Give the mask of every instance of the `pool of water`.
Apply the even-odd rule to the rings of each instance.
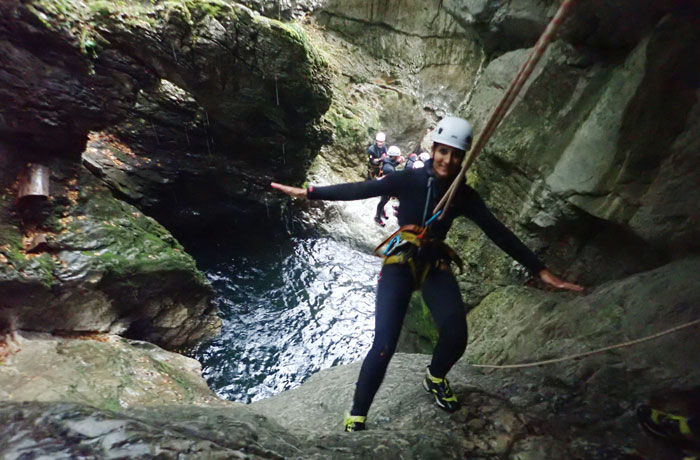
[[[222,398],[247,403],[270,396],[299,385],[309,376],[321,369],[362,359],[371,344],[374,324],[374,296],[380,264],[379,259],[327,238],[305,237],[288,237],[279,241],[242,245],[234,250],[221,249],[198,255],[198,263],[216,290],[216,301],[223,323],[221,335],[193,351],[192,355],[202,363],[204,377],[212,389]]]

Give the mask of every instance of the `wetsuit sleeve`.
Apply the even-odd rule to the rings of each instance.
[[[533,274],[537,274],[546,267],[542,261],[508,228],[494,216],[492,212],[488,209],[482,198],[476,192],[472,190],[464,211],[464,215],[473,220],[495,244],[514,259],[523,265]]]
[[[307,196],[309,200],[349,201],[369,198],[379,196],[398,196],[404,181],[404,174],[398,173],[393,173],[380,180],[372,180],[360,182],[340,184],[327,186],[315,186],[307,188]]]

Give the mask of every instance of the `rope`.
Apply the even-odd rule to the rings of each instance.
[[[503,369],[525,368],[556,363],[571,360],[582,358],[612,350],[631,346],[667,335],[689,327],[695,326],[700,324],[700,319],[691,321],[646,337],[625,342],[586,352],[566,356],[558,358],[529,363],[502,365],[474,364],[468,364],[473,367]]]
[[[475,160],[505,115],[547,48],[556,32],[578,0],[565,0],[536,43],[532,52],[516,76],[491,116],[462,167],[460,172],[433,211],[435,213],[444,206],[444,209],[448,209],[455,191],[462,180],[467,170]],[[444,214],[439,219],[444,218]]]

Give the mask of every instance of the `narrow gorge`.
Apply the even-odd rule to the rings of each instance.
[[[0,457],[4,459],[339,459],[680,460],[700,457],[699,444],[666,442],[641,429],[635,410],[644,403],[676,413],[700,414],[700,282],[700,48],[700,7],[695,1],[579,0],[465,179],[494,211],[553,271],[586,287],[582,293],[554,291],[534,279],[468,220],[457,220],[446,240],[466,261],[458,283],[468,311],[469,346],[448,377],[463,406],[451,415],[437,409],[420,385],[438,333],[419,295],[413,297],[397,351],[371,410],[367,432],[343,433],[341,419],[350,406],[361,360],[372,342],[375,286],[382,262],[371,251],[398,227],[392,215],[384,228],[372,222],[377,199],[349,202],[295,201],[269,187],[271,181],[301,186],[365,180],[367,173],[366,149],[380,130],[403,152],[429,150],[436,122],[449,114],[467,118],[479,134],[561,3],[557,0],[0,0]],[[552,364],[514,368],[482,368],[550,360]],[[604,349],[581,358],[557,360]]]

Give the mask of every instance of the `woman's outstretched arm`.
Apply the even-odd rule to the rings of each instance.
[[[583,286],[561,280],[549,271],[539,259],[516,235],[494,216],[476,192],[473,193],[469,200],[465,214],[477,224],[491,240],[512,257],[529,269],[531,273],[535,274],[544,282],[556,288],[582,292]]]
[[[560,279],[554,275],[546,268],[539,272],[539,276],[541,280],[548,284],[557,288],[575,291],[582,291],[583,287],[579,285],[572,283],[567,282]]]
[[[277,183],[272,181],[271,185],[273,189],[274,188],[294,198],[307,198],[307,189],[303,188],[295,187]]]
[[[397,172],[386,176],[380,180],[374,180],[325,186],[316,186],[306,189],[289,186],[273,182],[271,186],[294,198],[302,198],[337,201],[347,201],[363,199],[379,196],[397,196],[405,185],[406,181],[405,173],[401,172]]]

